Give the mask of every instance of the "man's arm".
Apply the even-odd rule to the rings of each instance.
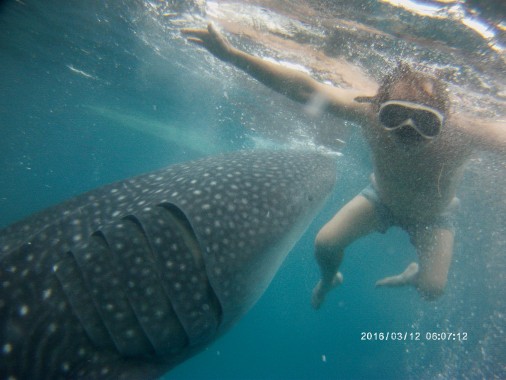
[[[469,115],[461,114],[455,118],[460,130],[461,130],[471,138],[476,149],[491,151],[499,154],[506,155],[506,120],[489,120],[477,119]]]
[[[354,89],[342,89],[320,83],[305,73],[270,62],[246,53],[232,46],[213,26],[209,25],[207,29],[183,29],[182,33],[189,35],[188,40],[198,44],[204,47],[219,59],[232,64],[250,75],[268,87],[298,102],[305,104],[316,101],[325,105],[327,110],[342,117],[359,121],[368,110],[368,106],[355,102],[354,98],[358,96],[370,95]]]

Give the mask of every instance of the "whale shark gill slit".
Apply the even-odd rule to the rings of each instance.
[[[75,312],[92,341],[99,346],[110,346],[111,339],[117,352],[125,356],[142,356],[165,355],[168,346],[173,354],[188,345],[195,345],[215,334],[222,317],[221,305],[208,280],[200,247],[189,221],[179,207],[166,202],[149,210],[149,215],[141,213],[127,215],[118,222],[104,226],[93,232],[89,241],[70,252],[79,268],[79,275],[70,277],[76,285],[68,286],[69,276],[60,275],[60,279]],[[82,304],[84,293],[88,295],[98,313],[91,312],[88,304]],[[102,324],[110,338],[104,337],[104,330],[96,327]],[[62,266],[60,262],[57,273],[62,273]],[[192,299],[187,299],[187,294],[193,294]],[[168,331],[164,326],[173,326]],[[79,288],[84,290],[76,293]]]

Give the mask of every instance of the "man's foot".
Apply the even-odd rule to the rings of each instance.
[[[414,262],[409,264],[405,270],[401,274],[394,276],[384,278],[376,282],[376,287],[383,286],[395,287],[407,285],[413,285],[415,278],[418,273],[419,268],[418,263]]]
[[[343,275],[338,271],[331,282],[330,286],[324,286],[321,280],[318,283],[313,290],[311,303],[314,309],[319,309],[324,300],[326,295],[330,290],[339,285],[343,282]]]

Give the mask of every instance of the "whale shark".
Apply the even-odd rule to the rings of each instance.
[[[334,185],[336,177],[336,164],[333,157],[312,151],[279,150],[275,151],[240,151],[172,165],[166,168],[103,186],[39,212],[0,231],[0,377],[8,379],[154,379],[201,351],[226,332],[254,305],[269,284],[285,257],[322,207]]]

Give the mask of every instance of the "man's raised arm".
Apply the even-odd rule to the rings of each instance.
[[[300,103],[307,104],[317,98],[331,112],[343,117],[355,119],[363,115],[366,109],[364,105],[354,101],[355,97],[364,95],[362,91],[351,89],[342,89],[320,83],[306,73],[264,60],[244,52],[232,46],[210,23],[207,29],[182,29],[182,33],[188,36],[188,40],[202,46],[222,61],[229,62],[270,88]]]

